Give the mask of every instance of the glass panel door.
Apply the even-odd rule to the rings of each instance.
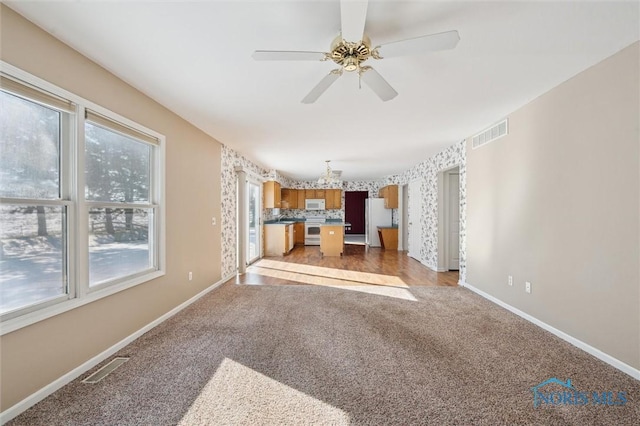
[[[260,203],[261,199],[261,185],[253,182],[248,182],[248,223],[247,242],[246,246],[247,250],[247,264],[250,264],[259,259],[261,252],[261,245],[260,247],[261,237],[260,227],[261,221],[261,207]]]

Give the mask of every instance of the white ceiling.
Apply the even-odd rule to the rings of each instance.
[[[314,105],[304,105],[299,102],[335,65],[331,62],[256,62],[250,57],[254,50],[299,50],[326,51],[340,29],[340,1],[85,1],[6,1],[13,9],[228,146],[266,168],[275,169],[294,179],[315,179],[323,172],[326,159],[349,180],[373,179],[402,172],[444,148],[479,131],[567,79],[639,39],[639,1],[610,2],[561,1],[499,2],[370,1],[365,30],[373,45],[456,29],[461,39],[456,49],[414,56],[368,62],[400,93],[395,99],[382,103],[367,86],[358,89],[357,75],[345,73]]]

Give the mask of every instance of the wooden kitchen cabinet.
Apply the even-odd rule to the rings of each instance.
[[[322,225],[320,229],[320,251],[322,256],[340,256],[343,254],[344,244],[344,225]]]
[[[325,201],[326,209],[341,209],[342,194],[342,190],[338,189],[326,189],[325,192]]]
[[[270,224],[264,226],[265,256],[282,256],[288,253],[293,249],[294,243],[294,224]]]
[[[336,209],[341,209],[342,207],[342,190],[340,189],[335,189],[334,192],[334,205]]]
[[[304,245],[305,241],[305,226],[304,222],[296,222],[294,225],[294,244],[297,245]]]
[[[325,191],[325,208],[328,209],[335,209],[335,206],[333,194],[333,190],[332,189],[328,189],[326,190]]]
[[[378,231],[379,237],[381,244],[381,248],[385,250],[398,250],[398,227],[377,227]]]
[[[379,197],[384,198],[384,202],[385,208],[390,209],[398,208],[398,185],[389,185],[384,187],[379,190]]]
[[[297,192],[297,201],[298,209],[305,209],[305,190],[301,189],[300,190],[296,190]]]
[[[264,208],[281,208],[281,186],[279,182],[271,181],[266,181],[263,185],[263,202]]]
[[[305,195],[305,199],[316,199],[316,190],[314,189],[306,189],[305,191],[304,189]]]
[[[295,209],[299,208],[298,203],[298,190],[292,189],[283,188],[281,191],[281,208],[286,209]]]

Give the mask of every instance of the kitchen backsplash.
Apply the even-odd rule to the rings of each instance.
[[[290,209],[280,209],[280,214],[282,214],[284,218],[306,218],[310,216],[320,216],[329,219],[344,219],[344,210],[312,210]]]

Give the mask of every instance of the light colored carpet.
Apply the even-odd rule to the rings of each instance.
[[[375,295],[344,288],[305,286],[249,286],[225,284],[121,350],[118,356],[130,356],[130,360],[98,384],[90,385],[76,380],[13,420],[10,425],[251,425],[302,424],[329,425],[354,424],[486,425],[517,424],[634,425],[640,417],[639,382],[463,288],[410,287],[414,300]],[[534,408],[532,387],[554,376],[563,381],[570,379],[578,391],[626,391],[627,403],[621,406],[546,406]]]

